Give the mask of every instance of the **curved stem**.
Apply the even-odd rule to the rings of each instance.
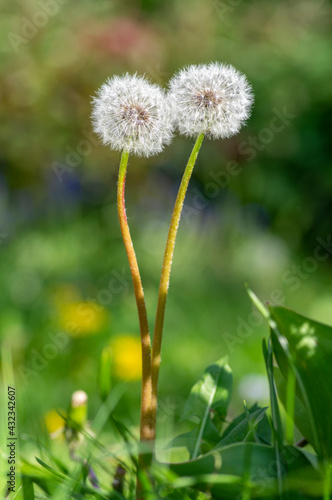
[[[137,306],[139,321],[141,339],[142,357],[142,377],[140,434],[141,441],[147,441],[151,439],[151,420],[150,416],[151,398],[151,343],[144,294],[139,269],[130,233],[126,215],[125,202],[125,183],[129,152],[123,151],[121,156],[118,179],[117,194],[117,205],[121,231],[129,263]]]
[[[157,400],[158,383],[161,357],[161,347],[165,310],[172,262],[177,232],[186,193],[193,169],[201,146],[204,138],[204,134],[200,134],[196,141],[189,159],[180,185],[175,204],[171,220],[164,257],[160,283],[153,341],[152,356],[152,388],[151,411],[151,419],[153,439],[155,438],[156,426]]]

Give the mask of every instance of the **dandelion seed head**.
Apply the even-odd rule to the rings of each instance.
[[[99,90],[93,100],[92,122],[94,130],[100,137],[105,145],[109,145],[112,149],[120,151],[125,150],[136,155],[147,157],[161,152],[164,146],[171,142],[174,127],[170,104],[163,90],[156,85],[149,82],[142,76],[126,74],[122,76],[115,76],[105,82]]]
[[[230,137],[238,132],[250,115],[250,111],[253,101],[253,95],[251,87],[245,76],[233,67],[219,63],[211,63],[207,65],[190,66],[183,69],[170,80],[169,95],[175,118],[175,124],[181,134],[190,137],[196,137],[203,132],[208,138],[215,139]]]

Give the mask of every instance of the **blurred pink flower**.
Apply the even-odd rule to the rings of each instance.
[[[114,57],[121,58],[139,54],[150,54],[158,47],[158,39],[157,35],[151,27],[132,18],[126,17],[113,19],[110,23],[95,26],[90,37],[90,41],[94,48],[113,55]]]

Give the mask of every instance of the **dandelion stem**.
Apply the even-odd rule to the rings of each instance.
[[[151,419],[153,439],[155,439],[156,427],[157,401],[158,382],[159,376],[161,357],[161,349],[163,328],[165,312],[171,268],[176,238],[180,219],[185,197],[193,169],[201,146],[205,135],[201,133],[198,137],[193,148],[184,173],[182,179],[177,196],[170,224],[166,247],[164,257],[160,282],[154,333],[153,339],[152,358],[152,388],[151,411]]]
[[[142,377],[140,434],[141,441],[147,441],[151,439],[151,421],[150,417],[151,397],[151,341],[149,331],[148,321],[144,295],[139,269],[130,233],[126,214],[125,203],[125,184],[127,167],[129,155],[127,151],[123,150],[121,157],[119,170],[117,192],[117,205],[121,231],[130,267],[136,301],[139,320],[142,354]]]

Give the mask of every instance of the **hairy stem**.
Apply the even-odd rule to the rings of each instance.
[[[125,202],[125,183],[129,152],[123,151],[121,156],[118,179],[117,194],[117,205],[121,231],[129,263],[137,306],[139,321],[141,339],[142,357],[142,378],[141,401],[140,438],[142,442],[151,440],[151,420],[150,416],[151,400],[151,343],[144,294],[139,269],[130,233],[126,215]]]
[[[201,146],[204,138],[204,134],[200,134],[197,139],[194,146],[189,159],[180,185],[175,204],[171,220],[164,257],[160,283],[154,333],[153,339],[152,358],[152,388],[151,411],[152,439],[155,439],[156,427],[157,399],[158,383],[161,358],[161,349],[165,310],[172,262],[177,232],[186,193],[193,169]]]

